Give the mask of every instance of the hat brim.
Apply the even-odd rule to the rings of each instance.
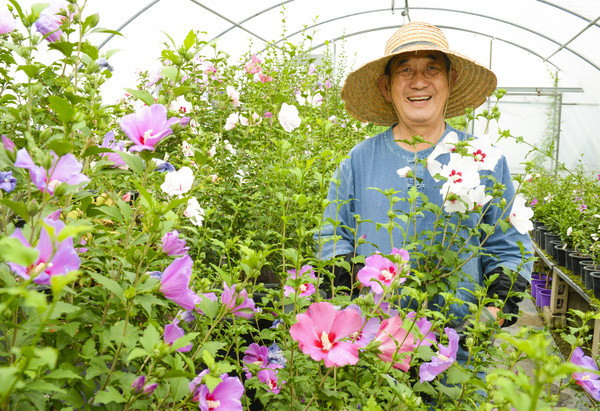
[[[341,96],[349,113],[362,122],[370,122],[376,125],[390,126],[398,122],[398,117],[391,103],[385,99],[378,85],[378,80],[384,73],[385,66],[392,57],[412,51],[429,50],[435,50],[440,51],[447,55],[451,63],[451,68],[457,72],[457,78],[450,93],[445,118],[453,118],[464,114],[466,108],[478,108],[493,93],[497,84],[497,78],[492,71],[467,57],[448,49],[422,44],[404,48],[401,52],[390,54],[372,61],[368,62],[349,74],[341,91]]]

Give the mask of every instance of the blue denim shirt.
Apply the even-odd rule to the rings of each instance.
[[[316,255],[324,261],[338,255],[355,253],[355,239],[364,236],[365,242],[356,247],[356,254],[368,256],[377,250],[388,255],[393,247],[404,248],[411,234],[420,233],[434,228],[436,215],[428,211],[408,222],[395,219],[397,226],[393,231],[391,240],[386,228],[377,229],[377,223],[389,223],[390,202],[386,195],[372,188],[396,190],[396,197],[405,197],[416,180],[412,177],[399,177],[396,170],[409,166],[419,179],[416,189],[427,197],[428,201],[441,206],[444,202],[439,190],[445,181],[435,181],[421,160],[426,159],[433,152],[434,146],[415,153],[402,148],[395,142],[391,128],[356,145],[349,153],[349,157],[341,162],[330,184],[328,199],[331,203],[326,207],[323,228],[315,234],[315,240],[323,245]],[[532,246],[529,234],[521,234],[511,225],[505,233],[498,226],[493,234],[483,242],[484,251],[478,256],[470,259],[461,269],[466,275],[461,280],[456,291],[457,297],[464,301],[476,302],[470,292],[461,289],[473,290],[476,284],[483,285],[483,275],[500,266],[516,271],[529,281],[533,262],[523,264],[521,252],[518,242],[522,243],[525,251],[531,254]],[[516,193],[506,160],[503,155],[492,172],[481,171],[479,175],[490,174],[496,181],[505,185],[504,197],[508,205]],[[493,205],[487,209],[482,222],[494,226],[499,219],[506,219],[509,212]],[[447,125],[439,145],[451,131],[456,132],[460,140],[466,140],[466,134]],[[463,227],[474,227],[481,216],[472,212],[468,221],[462,221]],[[410,211],[409,201],[399,201],[394,204],[394,210]],[[487,186],[486,191],[491,192],[494,180],[482,177],[481,182]],[[483,237],[472,236],[469,241],[472,246],[480,246]],[[449,153],[436,158],[444,165],[449,162]],[[330,221],[336,221],[340,223],[335,230]],[[356,228],[355,234],[342,226]],[[417,206],[421,206],[422,198],[417,197]],[[359,216],[362,222],[358,225],[355,216]],[[466,228],[460,232],[466,238]],[[466,252],[462,257],[466,259],[470,255]]]

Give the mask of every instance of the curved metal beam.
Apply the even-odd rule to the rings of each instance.
[[[154,0],[153,2],[147,5],[141,9],[131,17],[124,23],[119,27],[115,31],[119,32],[151,7],[153,6],[161,0]],[[115,34],[111,34],[103,41],[102,41],[98,47],[98,51],[100,49],[109,41],[115,36]]]
[[[496,21],[515,27],[533,34],[542,38],[559,46],[563,46],[560,42],[549,37],[541,33],[535,31],[524,26],[494,17],[472,12],[459,10],[439,8],[419,7],[412,7],[413,10],[427,10],[448,12],[452,12],[462,14],[472,15]],[[288,39],[309,29],[343,19],[372,13],[386,12],[390,9],[376,9],[366,11],[348,14],[320,22],[306,27],[276,41],[275,44]],[[586,57],[581,55],[577,52],[567,47],[563,47],[563,48],[600,71],[600,68]],[[538,54],[529,50],[529,49],[507,40],[502,40],[502,41],[526,50],[539,57],[543,60],[546,60]],[[312,48],[322,47],[323,44]],[[495,37],[490,35],[484,34],[488,37]],[[358,34],[363,34],[369,31],[366,31]],[[337,37],[334,41],[341,39]],[[589,22],[590,21],[582,17],[584,19]],[[396,27],[400,26],[392,26]]]
[[[189,0],[193,3],[203,8],[224,20],[230,23],[235,27],[239,28],[244,31],[251,35],[268,44],[269,42],[258,35],[247,29],[240,24],[236,23],[230,19],[213,10],[196,0]]]
[[[557,8],[562,11],[570,14],[584,20],[589,23],[591,23],[591,20],[571,10],[555,4],[545,0],[535,0],[549,6]],[[592,24],[600,28],[600,24],[598,24],[595,22]]]
[[[290,2],[295,1],[293,0],[286,0],[267,8],[260,11],[251,15],[246,18],[235,24],[233,24],[227,29],[215,36],[210,40],[207,42],[210,43],[228,32],[246,22],[266,12]]]
[[[462,31],[474,34],[479,35],[501,41],[524,50],[534,55],[544,61],[544,57],[530,49],[513,42],[497,37],[484,33],[466,29],[457,27],[449,26],[438,25],[437,27],[444,29],[448,29],[453,30]],[[400,25],[395,25],[391,26],[387,26],[374,28],[373,29],[363,30],[328,40],[328,42],[334,42],[346,38],[353,37],[359,35],[382,30],[392,29],[396,29],[402,26]],[[311,48],[311,50],[317,49],[326,45],[327,45],[327,41],[320,44]],[[553,63],[548,61],[549,64],[562,71],[558,66]]]

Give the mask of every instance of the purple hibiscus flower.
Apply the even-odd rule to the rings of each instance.
[[[16,178],[12,176],[12,171],[0,171],[0,190],[3,190],[7,192],[7,193],[11,192],[15,189],[17,182]]]
[[[193,380],[189,384],[190,391],[193,393],[193,400],[199,403],[200,410],[205,411],[214,410],[243,411],[241,400],[244,391],[244,386],[238,377],[231,377],[225,373],[220,376],[221,381],[211,392],[206,384],[201,384],[202,379],[209,371],[208,369],[203,371]]]
[[[265,346],[261,346],[256,343],[252,343],[246,350],[243,357],[242,362],[245,364],[243,368],[246,373],[246,378],[248,379],[252,377],[252,374],[246,365],[253,364],[259,365],[261,368],[265,368],[274,369],[283,368],[283,365],[276,362],[271,362],[269,358],[269,348]]]
[[[578,385],[582,386],[585,391],[593,397],[596,401],[600,401],[600,377],[598,374],[598,367],[593,358],[584,355],[583,351],[580,347],[576,347],[571,357],[571,362],[574,364],[589,370],[592,372],[575,372],[572,376]]]
[[[123,131],[134,144],[129,151],[140,151],[147,150],[154,151],[156,145],[159,141],[174,131],[169,127],[179,121],[175,116],[167,120],[167,108],[160,104],[155,104],[151,106],[145,106],[141,108],[135,113],[124,116],[121,120],[120,125]]]
[[[103,142],[99,147],[112,149],[114,151],[118,151],[125,152],[124,141],[115,142],[115,135],[113,131],[111,131],[107,133],[106,132]],[[114,163],[112,167],[116,167],[127,168],[126,164],[123,160],[120,155],[115,152],[111,153],[102,153],[101,157]]]
[[[162,244],[162,251],[170,256],[181,256],[186,254],[190,247],[186,247],[186,241],[178,237],[179,233],[177,229],[167,233],[163,236],[161,240]]]
[[[55,42],[60,40],[63,34],[61,27],[61,20],[55,17],[61,17],[59,16],[51,16],[45,13],[41,13],[35,23],[36,30],[45,37],[48,42]]]
[[[31,265],[27,267],[10,261],[10,256],[8,259],[8,264],[15,273],[25,279],[33,279],[33,282],[39,284],[50,285],[51,277],[57,275],[65,275],[70,272],[78,269],[80,265],[80,260],[78,254],[73,246],[73,238],[69,237],[59,242],[57,239],[61,231],[65,226],[64,222],[49,216],[43,220],[45,224],[42,228],[40,232],[37,244],[33,247],[24,236],[21,230],[17,228],[14,232],[11,237],[17,238],[23,245],[34,248],[39,254],[35,262]],[[50,231],[46,227],[46,225],[51,227]]]
[[[248,297],[248,293],[245,289],[237,293],[235,289],[235,283],[230,289],[225,282],[223,284],[224,290],[221,296],[221,301],[233,315],[245,318],[251,318],[256,312],[254,300]],[[238,305],[238,301],[241,301]]]
[[[175,318],[172,323],[165,326],[164,333],[164,339],[167,344],[172,345],[177,340],[185,335],[184,330],[178,326],[180,320],[177,318]],[[181,352],[189,352],[192,348],[194,344],[189,344],[185,346],[177,349],[176,351]]]
[[[29,170],[31,180],[37,188],[52,195],[57,185],[63,182],[72,185],[86,184],[91,180],[81,172],[83,167],[72,154],[67,154],[59,158],[54,152],[50,152],[53,157],[53,161],[49,170],[35,164],[26,149],[24,148],[17,152],[15,166]]]
[[[179,305],[186,310],[193,310],[200,299],[189,287],[192,271],[192,267],[193,263],[188,254],[184,256],[176,259],[168,266],[160,277],[161,283],[159,291],[163,293],[165,297]]]
[[[288,279],[293,281],[302,278],[303,280],[298,287],[298,293],[300,297],[308,297],[315,293],[316,289],[314,284],[309,281],[311,280],[316,281],[316,277],[314,273],[313,267],[309,265],[304,265],[298,273],[296,269],[287,270],[287,272],[289,275]],[[294,286],[286,285],[284,287],[284,295],[288,297],[296,292],[296,288]]]
[[[449,342],[447,347],[440,345],[438,347],[438,354],[432,357],[431,362],[424,363],[419,367],[420,382],[431,381],[438,375],[446,370],[455,362],[458,349],[459,336],[455,330],[450,328],[445,328],[445,332],[448,337]]]

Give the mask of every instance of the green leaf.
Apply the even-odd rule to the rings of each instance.
[[[146,312],[147,312],[148,316],[152,316],[152,312],[153,313],[157,306],[167,306],[167,304],[162,300],[158,298],[154,295],[146,294],[139,294],[134,297],[134,303],[141,305]]]
[[[213,375],[207,374],[209,375],[205,375],[204,380],[205,383],[211,393],[215,389],[217,385],[219,385],[222,381],[220,378],[212,376]]]
[[[206,297],[200,294],[200,299],[202,300],[198,303],[198,307],[202,312],[202,313],[211,319],[215,318],[217,312],[218,312],[220,305],[218,301],[213,301]]]
[[[110,206],[102,205],[96,208],[99,211],[106,216],[107,216],[118,222],[123,223],[123,218],[119,210],[116,206]]]
[[[97,47],[93,46],[90,44],[86,42],[85,42],[81,44],[82,51],[90,57],[94,61],[98,59],[98,55],[99,55]],[[88,19],[94,16],[90,15],[89,17],[88,15]]]
[[[26,267],[30,266],[37,261],[39,255],[39,251],[23,245],[17,238],[9,237],[0,238],[0,247],[3,251],[1,255],[3,260],[12,262]]]
[[[40,363],[45,365],[49,369],[55,369],[58,357],[58,352],[55,348],[51,347],[37,347],[33,349],[36,356],[40,361]]]
[[[176,340],[172,345],[172,349],[175,350],[186,346],[192,342],[199,334],[198,332],[190,332],[192,333],[188,333],[181,337]]]
[[[63,123],[67,123],[72,122],[75,114],[75,111],[70,102],[66,99],[56,95],[48,96],[49,104],[50,108],[55,112],[57,116]]]
[[[367,403],[363,409],[366,411],[382,411],[382,409],[377,403],[374,397],[375,396],[371,396],[367,402]]]
[[[451,366],[447,372],[447,384],[461,384],[467,382],[470,378],[470,373],[465,370],[459,366]]]
[[[81,351],[82,356],[85,358],[91,358],[96,356],[97,352],[94,339],[90,338],[83,345]]]
[[[154,104],[154,99],[153,97],[148,91],[144,90],[138,90],[134,89],[126,88],[127,91],[142,101],[147,105],[150,106]]]
[[[40,70],[39,66],[32,64],[28,64],[30,65],[22,65],[18,67],[18,70],[22,70],[29,78],[32,78],[36,76]]]
[[[162,69],[161,74],[166,78],[172,81],[172,82],[176,82],[179,80],[177,79],[181,77],[181,74],[178,68],[174,66],[164,66]]]
[[[94,227],[91,223],[84,221],[81,222],[69,223],[60,232],[58,237],[58,241],[62,241],[67,238],[79,236],[80,234],[93,231]]]
[[[127,363],[128,363],[133,360],[140,357],[144,357],[147,356],[147,351],[139,347],[135,347],[130,353],[127,358]]]
[[[126,401],[122,394],[117,391],[117,389],[111,386],[108,386],[105,391],[101,391],[96,394],[95,399],[96,403],[104,404],[108,404],[112,402],[121,403],[125,403]]]
[[[6,199],[1,199],[0,203],[5,205],[11,209],[14,212],[26,221],[26,222],[29,221],[29,215],[27,209],[27,205],[22,202],[16,202]]]
[[[196,39],[196,35],[194,31],[192,30],[190,30],[185,39],[183,43],[183,45],[185,49],[185,51],[189,51],[189,50],[195,43]]]
[[[80,374],[77,373],[70,369],[68,369],[58,368],[45,375],[44,379],[45,378],[50,379],[69,379],[71,380],[76,379],[78,380],[82,378]]]
[[[2,384],[0,384],[0,397],[4,397],[8,392],[9,388],[13,387],[13,382],[17,379],[18,371],[17,367],[0,367],[0,381],[2,381]]]
[[[126,152],[117,151],[117,153],[131,170],[138,175],[142,176],[144,172],[144,165],[143,161],[140,157],[136,155],[132,155]]]
[[[119,284],[115,281],[100,274],[94,272],[90,272],[90,276],[97,282],[114,294],[119,300],[124,301],[124,294],[123,290]]]
[[[56,42],[52,42],[48,43],[48,48],[60,51],[61,53],[67,57],[69,57],[72,55],[75,45],[75,43],[68,42],[64,41],[54,41]]]
[[[52,276],[50,280],[51,284],[51,289],[54,296],[58,296],[68,284],[76,280],[81,272],[79,271],[71,271],[64,275],[56,275]]]
[[[161,337],[159,333],[156,329],[152,324],[148,324],[148,325],[144,331],[143,335],[140,341],[142,346],[148,355],[152,355],[155,346],[161,343]]]
[[[60,157],[68,153],[72,152],[72,146],[67,140],[61,139],[55,139],[50,142],[47,146],[49,149],[53,151]]]

